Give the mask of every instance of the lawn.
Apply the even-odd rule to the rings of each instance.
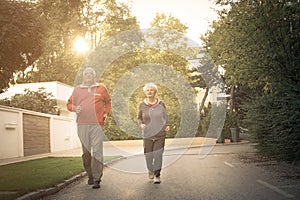
[[[70,178],[84,171],[82,163],[81,157],[48,157],[50,158],[45,158],[28,161],[0,166],[0,199],[6,200],[15,199],[20,196],[30,192],[55,186],[56,184],[61,183],[65,180]],[[110,157],[105,157],[104,160],[106,161],[113,160],[119,156],[112,156]]]

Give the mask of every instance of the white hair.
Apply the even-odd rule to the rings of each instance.
[[[96,76],[96,72],[93,68],[89,67],[88,67],[84,69],[83,74],[83,76],[85,72],[90,71],[92,72],[94,76]]]
[[[143,88],[144,93],[147,89],[147,88],[151,87],[155,89],[157,93],[158,89],[157,86],[153,83],[149,83],[145,84],[145,86]]]

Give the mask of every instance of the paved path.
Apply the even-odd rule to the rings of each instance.
[[[115,156],[117,155],[126,157],[133,156],[138,154],[142,154],[143,148],[142,140],[126,140],[122,141],[108,141],[104,142],[104,156]],[[186,138],[166,139],[166,149],[181,148],[187,148],[193,146],[216,145],[216,138],[211,138],[198,137],[194,138]],[[0,159],[0,166],[8,164],[36,159],[46,157],[54,157],[77,156],[81,156],[82,152],[80,147],[75,149],[55,152],[35,155],[30,156],[13,158],[7,159]],[[226,140],[226,144],[230,144],[230,140]],[[238,143],[244,143],[248,141],[242,141]]]
[[[104,143],[104,156],[114,156],[118,155],[124,158],[122,161],[111,164],[109,168],[119,172],[123,172],[131,174],[141,174],[146,173],[146,168],[143,155],[143,146],[141,140],[133,140],[129,141],[109,141]],[[238,143],[232,143],[228,140],[222,144],[216,144],[216,138],[206,138],[201,137],[197,138],[186,138],[166,139],[166,146],[164,162],[164,167],[170,166],[175,162],[190,148],[200,148],[201,146],[201,151],[198,152],[199,156],[202,157],[208,154],[212,150],[214,146],[230,144],[239,144],[248,143],[248,141],[242,141]],[[76,149],[70,150],[30,156],[18,158],[8,159],[4,159],[0,160],[0,165],[3,165],[11,163],[19,162],[46,157],[56,157],[77,156],[81,156],[82,152],[80,147]],[[39,195],[43,196],[46,194],[53,193],[53,191],[57,191],[57,187],[50,189],[31,193],[24,196],[19,199],[30,199],[34,197]],[[65,185],[69,185],[70,183],[82,178],[82,175],[81,175],[69,180],[62,184],[58,184],[61,189]],[[173,155],[169,155],[170,152]]]
[[[104,170],[103,181],[99,190],[95,190],[86,184],[86,178],[80,180],[70,185],[56,194],[45,197],[43,200],[70,200],[68,199],[81,200],[105,199],[114,200],[158,200],[162,199],[167,200],[171,199],[186,200],[231,199],[229,200],[267,199],[265,200],[300,199],[300,180],[279,179],[276,171],[269,171],[262,167],[250,162],[246,162],[241,155],[252,155],[255,151],[251,144],[241,144],[239,145],[216,145],[206,156],[200,153],[206,152],[204,148],[210,149],[210,146],[189,148],[188,150],[183,152],[179,149],[166,151],[164,155],[164,161],[165,165],[162,171],[162,184],[154,184],[148,178],[145,166],[145,161],[143,156],[135,156],[120,160],[107,166]]]

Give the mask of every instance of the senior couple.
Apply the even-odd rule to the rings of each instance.
[[[96,71],[92,68],[85,68],[82,75],[82,84],[77,86],[68,100],[67,105],[68,110],[76,113],[77,130],[82,146],[82,155],[83,165],[88,177],[88,183],[94,189],[100,188],[100,184],[103,173],[103,143],[104,135],[103,126],[106,122],[111,109],[111,98],[105,85],[96,82]],[[170,123],[164,102],[158,98],[156,96],[158,90],[156,85],[152,83],[147,83],[143,88],[146,98],[140,103],[138,111],[138,122],[143,134],[143,140],[144,152],[149,178],[156,184],[160,184],[160,174],[162,166],[162,158],[164,149],[166,132],[170,130]]]

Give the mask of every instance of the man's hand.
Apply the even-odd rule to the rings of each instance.
[[[76,106],[75,110],[76,114],[78,114],[82,111],[81,106]]]
[[[106,123],[108,119],[108,115],[106,114],[103,115],[104,123]]]

